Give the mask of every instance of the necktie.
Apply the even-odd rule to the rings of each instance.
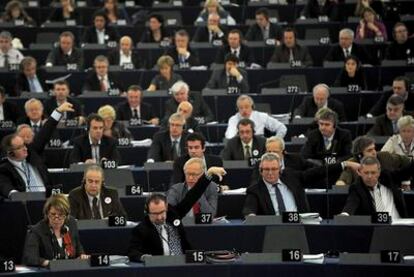
[[[45,191],[43,186],[38,184],[33,170],[31,169],[29,164],[25,161],[23,161],[22,164],[26,177],[27,183],[27,191],[33,192],[40,191]]]
[[[262,28],[262,32],[264,40],[267,40],[269,37],[269,33],[267,28]]]
[[[196,202],[193,206],[192,208],[194,216],[195,215],[196,215],[200,213],[201,211],[201,206],[199,202]]]
[[[160,230],[159,230],[163,246],[164,254],[165,255],[169,255],[171,254],[170,251],[168,239],[168,235],[167,230],[165,226],[166,225],[161,225]]]
[[[105,78],[101,78],[100,81],[100,88],[101,92],[106,92],[107,90],[107,88],[105,82]]]
[[[375,208],[377,212],[384,212],[386,211],[385,206],[382,200],[381,195],[380,188],[378,184],[374,189],[374,194]]]
[[[9,66],[9,55],[8,54],[4,54],[4,68],[8,68]]]
[[[178,151],[177,148],[178,141],[177,140],[173,140],[172,145],[172,150],[171,148],[172,154],[172,156],[173,160],[174,160],[179,157]]]
[[[98,202],[98,198],[96,197],[94,197],[92,203],[92,207],[93,219],[101,219],[101,216],[99,211]]]
[[[168,236],[168,244],[170,252],[170,255],[180,255],[183,253],[180,238],[176,228],[174,228],[171,226],[167,224],[165,226],[167,230]]]
[[[279,183],[278,183],[273,186],[275,191],[276,198],[278,205],[279,214],[287,210],[286,209],[285,204],[281,193],[279,188],[278,187]]]
[[[350,49],[345,49],[345,57],[348,57],[350,55],[349,50]]]
[[[40,127],[36,124],[32,126],[33,132],[34,130],[35,135],[38,134],[38,133],[40,129]]]
[[[233,54],[236,56],[238,56],[238,51],[237,50],[233,50]]]
[[[289,62],[295,61],[294,60],[293,50],[291,49],[289,49]]]
[[[245,149],[244,154],[245,160],[247,160],[251,158],[250,150],[250,146],[249,145],[245,145]]]
[[[393,131],[394,134],[397,134],[399,132],[398,128],[397,121],[392,121]]]
[[[92,144],[91,146],[92,158],[96,160],[98,162],[100,161],[99,144]]]
[[[324,139],[325,149],[328,150],[329,150],[331,146],[331,142],[330,139],[325,137]]]
[[[139,118],[137,109],[135,109],[137,108],[133,109],[133,118],[139,119],[137,118]]]

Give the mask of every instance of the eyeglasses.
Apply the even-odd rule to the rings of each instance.
[[[186,173],[184,174],[188,177],[192,177],[195,178],[200,176],[204,173],[202,172],[200,173]]]
[[[59,219],[61,220],[66,218],[66,215],[65,214],[55,213],[49,213],[48,217],[54,219],[54,218]]]
[[[24,149],[26,148],[26,145],[24,144],[17,146],[13,148],[12,147],[12,151]]]
[[[267,173],[271,172],[274,172],[279,171],[279,168],[261,168],[262,171]]]
[[[159,212],[149,212],[148,214],[152,216],[162,215],[163,214],[167,212],[167,210],[163,210]]]

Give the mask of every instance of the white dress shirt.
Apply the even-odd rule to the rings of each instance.
[[[380,185],[376,184],[372,191],[370,189],[370,193],[372,197],[372,199],[375,199],[375,194],[379,194],[385,209],[385,212],[388,212],[392,219],[399,219],[400,217],[398,210],[397,210],[395,205],[392,191],[384,185]],[[381,211],[376,211],[379,212],[383,212]],[[375,208],[375,204],[374,202],[374,206]]]
[[[0,106],[0,121],[3,121],[5,119],[3,105],[2,103]]]
[[[291,212],[297,211],[297,207],[292,193],[286,185],[279,179],[278,182],[278,187],[280,191],[285,205],[286,211]],[[280,215],[278,205],[276,198],[275,188],[272,186],[274,185],[267,182],[263,179],[264,182],[268,190],[272,203],[276,215]]]
[[[120,52],[120,58],[119,65],[128,64],[132,64],[132,52],[129,53],[129,55],[125,55],[123,51],[121,49]]]
[[[0,67],[4,67],[5,57],[6,54],[8,55],[8,63],[11,64],[20,64],[24,57],[22,53],[18,50],[14,48],[12,48],[6,53],[4,53],[0,50]]]

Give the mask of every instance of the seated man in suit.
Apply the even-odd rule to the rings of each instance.
[[[359,178],[350,186],[347,200],[341,215],[374,215],[375,212],[388,212],[392,219],[397,219],[403,217],[407,217],[407,210],[402,192],[398,185],[394,184],[393,179],[390,175],[395,175],[385,170],[381,170],[381,165],[377,158],[373,157],[364,157],[361,161],[361,166],[358,171]],[[404,177],[411,175],[412,177],[413,167],[411,164],[404,172],[409,172]]]
[[[40,93],[48,91],[45,81],[44,77],[45,73],[41,70],[38,70],[37,66],[37,62],[35,58],[28,56],[22,60],[21,65],[21,72],[19,72],[16,79],[15,96],[20,96],[22,92]]]
[[[205,173],[207,169],[203,159],[195,157],[196,158],[191,158],[185,163],[183,168],[185,177],[185,181],[177,183],[170,187],[167,193],[167,201],[169,205],[175,206],[183,200],[187,192],[192,189],[197,182],[200,177]],[[193,206],[191,210],[186,215],[191,217],[201,213],[211,213],[214,218],[217,212],[217,204],[218,196],[217,189],[218,185],[214,182],[210,182],[206,190]]]
[[[35,98],[31,98],[25,102],[24,109],[25,107],[25,116],[19,118],[17,122],[19,124],[27,124],[31,126],[35,134],[36,135],[40,130],[44,124],[44,115],[43,113],[44,109],[43,105],[41,101]]]
[[[398,76],[393,79],[392,90],[386,91],[382,93],[381,97],[372,107],[367,115],[369,118],[374,116],[378,116],[382,114],[386,108],[387,102],[391,95],[397,95],[401,96],[404,100],[404,106],[407,111],[414,111],[414,92],[410,92],[410,81],[407,77],[403,76]]]
[[[116,91],[120,94],[124,91],[121,82],[119,82],[117,75],[109,72],[109,62],[107,58],[102,55],[98,55],[94,60],[94,70],[89,73],[84,82],[83,91],[98,91],[105,92]]]
[[[405,167],[409,165],[411,161],[408,157],[383,151],[376,152],[375,139],[368,136],[361,136],[356,138],[353,142],[352,147],[352,154],[353,156],[346,161],[360,162],[361,159],[367,157],[372,157],[377,158],[380,163],[382,170],[395,171]],[[336,182],[337,186],[353,184],[358,178],[357,172],[354,172],[345,168]],[[403,180],[402,187],[409,190],[411,186],[406,184],[409,184]]]
[[[356,56],[363,64],[372,63],[371,58],[369,54],[364,47],[364,46],[354,43],[354,31],[348,28],[343,28],[339,33],[339,43],[335,45],[331,46],[329,51],[325,58],[326,61],[344,61],[347,56],[351,55]]]
[[[303,9],[301,13],[301,17],[302,19],[311,18],[318,18],[324,16],[328,17],[330,21],[342,21],[342,18],[340,16],[340,11],[342,6],[339,5],[339,1],[326,1],[308,0],[307,3]]]
[[[324,108],[319,112],[319,116],[317,119],[318,125],[318,129],[311,130],[308,135],[307,140],[301,151],[302,155],[305,159],[311,159],[322,162],[328,163],[342,161],[349,158],[351,152],[352,138],[351,133],[349,130],[338,127],[338,118],[336,113],[328,108]]]
[[[238,113],[229,118],[227,129],[225,133],[225,138],[230,139],[237,135],[237,130],[240,120],[245,118],[249,119],[254,122],[254,133],[257,135],[264,135],[264,130],[266,129],[274,133],[279,137],[284,137],[287,131],[287,129],[285,125],[266,113],[254,110],[254,101],[250,96],[246,95],[242,95],[237,98],[237,103]]]
[[[411,36],[409,36],[408,28],[405,24],[401,22],[397,22],[393,28],[393,36],[394,40],[388,47],[385,55],[385,59],[390,60],[406,60],[414,56],[414,38]]]
[[[71,190],[69,194],[69,199],[71,210],[71,215],[79,220],[86,219],[101,219],[106,218],[109,216],[127,216],[118,196],[117,190],[113,188],[107,187],[104,184],[104,171],[99,165],[91,165],[85,169],[83,178],[82,185]]]
[[[336,112],[338,116],[339,121],[346,121],[345,109],[343,104],[339,101],[335,99],[329,97],[330,95],[330,91],[329,87],[325,84],[317,84],[313,89],[313,97],[307,97],[303,98],[302,103],[296,108],[294,114],[295,118],[308,117],[314,117],[318,110],[324,107],[327,107]]]
[[[222,152],[221,156],[223,160],[247,160],[253,165],[261,156],[265,151],[265,145],[266,139],[261,136],[255,135],[255,123],[251,120],[247,118],[242,118],[237,124],[237,133],[235,136],[228,140]]]
[[[115,49],[109,53],[108,58],[110,65],[114,65],[121,66],[125,67],[129,69],[138,69],[144,67],[144,61],[141,61],[141,59],[137,53],[133,52],[133,42],[130,36],[123,36],[119,42],[119,48]]]
[[[15,103],[7,100],[6,93],[4,87],[0,86],[0,121],[11,121],[16,124],[18,118],[21,116],[21,112],[18,107]]]
[[[75,38],[72,32],[66,31],[60,34],[59,39],[59,45],[50,52],[49,53],[46,60],[46,66],[69,66],[73,69],[77,69],[78,70],[83,69],[83,65],[84,61],[83,54],[82,50],[76,47],[74,47],[75,43]]]
[[[119,36],[116,30],[108,25],[108,20],[104,11],[98,10],[93,14],[92,18],[93,22],[93,26],[86,28],[83,37],[82,42],[85,43],[101,44],[105,44],[109,42],[116,42],[119,40]]]
[[[198,158],[202,159],[207,169],[213,166],[222,167],[223,163],[221,157],[209,154],[205,154],[206,147],[205,144],[205,140],[204,136],[200,133],[190,133],[186,138],[186,145],[187,153],[182,155],[174,161],[173,167],[172,182],[173,184],[183,182],[185,181],[184,173],[183,168],[184,164],[191,158]]]
[[[309,212],[309,207],[304,190],[300,183],[293,182],[287,178],[286,179],[280,176],[280,160],[277,154],[271,153],[266,153],[261,157],[260,166],[260,172],[262,179],[255,185],[248,187],[246,193],[246,197],[243,209],[243,216],[262,215],[280,215],[286,211]]]
[[[176,31],[174,38],[174,43],[175,41],[175,45],[166,50],[165,54],[173,58],[175,63],[181,68],[188,68],[192,66],[199,66],[200,64],[199,58],[197,54],[194,50],[190,48],[189,41],[190,41],[189,34],[183,29]]]
[[[247,32],[246,37],[245,37],[247,41],[265,41],[265,42],[269,39],[274,40],[276,45],[280,45],[280,42],[282,38],[282,30],[280,26],[274,23],[270,22],[269,17],[269,9],[263,7],[256,10],[255,15],[255,19],[256,23],[250,26],[249,30]]]
[[[200,124],[204,124],[213,121],[214,117],[212,112],[210,108],[205,101],[200,93],[190,92],[190,88],[185,82],[181,81],[177,81],[171,88],[172,98],[167,100],[165,103],[165,118],[167,119],[172,114],[176,112],[179,104],[184,101],[187,101],[191,103],[193,107],[193,116]]]
[[[119,153],[117,149],[117,144],[116,140],[106,136],[104,136],[104,123],[103,119],[99,115],[92,113],[87,118],[87,127],[88,133],[81,135],[74,139],[73,148],[70,154],[69,158],[70,164],[75,163],[99,163],[103,160],[114,160],[119,165],[121,158]]]
[[[131,85],[127,91],[127,100],[118,104],[116,109],[117,119],[119,120],[128,121],[134,119],[140,120],[144,124],[159,125],[159,118],[155,114],[151,105],[147,103],[143,102],[142,88],[137,85]]]
[[[6,68],[8,69],[10,64],[20,64],[24,57],[22,53],[17,49],[13,47],[12,42],[13,39],[11,33],[7,31],[2,31],[0,34],[0,67]]]
[[[234,29],[228,33],[227,38],[227,44],[221,46],[217,53],[215,60],[215,64],[225,64],[227,60],[226,58],[228,54],[232,54],[236,56],[238,60],[237,66],[243,68],[250,66],[251,64],[255,62],[255,57],[254,59],[253,51],[246,45],[242,43],[243,36],[240,30]]]
[[[193,39],[194,42],[208,42],[214,45],[219,46],[223,45],[225,41],[226,31],[226,27],[221,25],[220,24],[220,17],[217,13],[213,13],[208,15],[208,21],[206,26],[198,26],[194,34]]]
[[[57,106],[59,106],[65,102],[68,102],[72,104],[74,112],[64,113],[62,120],[69,120],[74,119],[78,120],[79,125],[84,124],[85,120],[82,106],[76,98],[69,97],[70,92],[70,88],[69,83],[65,80],[61,80],[63,81],[58,81],[54,83],[53,88],[53,97],[46,100],[44,109],[46,115],[50,115]]]
[[[212,181],[212,175],[217,175],[220,180],[225,173],[223,168],[213,167],[208,169],[206,174],[202,173],[198,177],[196,183],[191,190],[187,192],[181,202],[174,206],[169,204],[165,195],[160,193],[153,193],[147,199],[145,207],[146,215],[143,221],[132,230],[131,239],[128,251],[129,259],[134,262],[143,262],[147,256],[156,255],[181,255],[192,248],[187,238],[181,219],[191,210],[194,205],[206,190]]]
[[[373,136],[391,136],[399,133],[398,126],[397,122],[402,116],[407,114],[404,111],[404,100],[401,96],[397,95],[392,95],[387,102],[386,109],[386,113],[376,117],[374,124],[368,132],[368,135]]]
[[[185,140],[188,134],[183,128],[185,124],[185,117],[178,113],[173,113],[169,118],[169,125],[167,130],[161,130],[154,134],[153,140],[150,148],[148,152],[148,158],[147,162],[152,162],[173,161],[178,158],[181,154],[185,153]]]
[[[212,72],[211,76],[207,84],[206,83],[206,88],[213,89],[227,89],[227,94],[244,94],[249,93],[249,85],[248,81],[247,72],[242,69],[237,67],[239,60],[237,56],[230,53],[225,56],[224,62],[225,64],[224,69],[220,68],[216,69]]]
[[[71,111],[73,106],[69,103],[64,103],[53,112],[42,129],[31,144],[26,145],[23,139],[16,133],[5,136],[2,140],[2,149],[8,157],[0,161],[0,197],[9,198],[14,192],[37,191],[43,191],[52,188],[52,182],[49,176],[47,168],[41,156],[46,145],[47,144],[61,117],[62,113]]]
[[[293,28],[288,27],[283,30],[283,40],[282,44],[276,47],[272,57],[271,56],[270,62],[277,63],[289,63],[293,66],[298,67],[308,66],[312,66],[313,62],[311,57],[306,46],[302,46],[298,44],[295,31]]]

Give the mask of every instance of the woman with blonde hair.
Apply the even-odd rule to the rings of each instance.
[[[104,135],[111,137],[115,139],[124,138],[132,139],[132,135],[122,122],[116,121],[116,112],[114,108],[110,105],[104,105],[98,109],[98,115],[102,117],[104,121]]]
[[[174,59],[171,57],[167,55],[162,55],[157,61],[157,66],[158,68],[160,73],[155,76],[152,80],[150,85],[147,90],[148,91],[162,90],[166,90],[170,89],[173,84],[180,80],[182,80],[182,76],[178,74],[174,73],[173,69],[174,65]]]
[[[235,20],[220,4],[218,0],[206,0],[204,6],[204,8],[200,13],[198,17],[195,22],[195,24],[206,23],[208,22],[208,16],[213,13],[219,14],[220,18],[220,23],[224,25],[232,26],[236,25],[236,21]]]
[[[409,115],[401,117],[397,122],[399,133],[390,137],[384,145],[381,151],[385,151],[391,153],[402,155],[413,158],[414,154],[414,118]]]

